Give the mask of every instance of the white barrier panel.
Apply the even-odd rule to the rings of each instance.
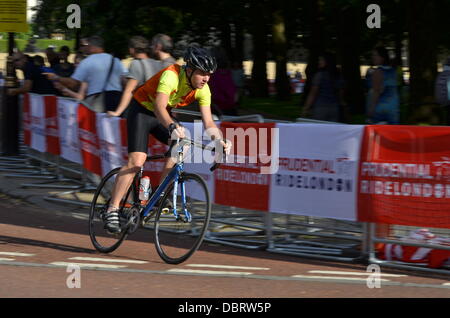
[[[61,156],[65,159],[75,163],[82,164],[82,160],[80,150],[80,145],[78,135],[78,117],[77,119],[78,102],[73,100],[57,97],[58,121],[59,133],[61,152]]]
[[[271,178],[269,211],[276,212],[357,221],[356,209],[357,203],[357,183],[360,152],[364,126],[354,125],[333,125],[317,124],[313,125],[295,124],[277,124],[279,131],[280,148],[279,153],[280,158],[278,171]]]
[[[198,174],[203,177],[207,184],[212,201],[214,197],[214,174],[209,170],[212,165],[209,161],[208,156],[212,156],[208,150],[204,151],[198,147],[191,147],[192,150],[187,157],[187,161],[184,166],[186,171],[190,173],[194,173]],[[187,136],[193,140],[197,142],[206,144],[208,142],[202,140],[203,133],[204,131],[202,122],[196,123],[184,123],[183,121],[182,125],[186,128],[189,133]],[[190,195],[195,196],[196,190],[190,190]],[[202,199],[203,197],[202,192],[198,192],[202,195],[196,199]]]
[[[44,97],[40,95],[34,94],[30,94],[30,119],[31,141],[31,148],[40,152],[46,152],[46,145],[45,122],[45,118]]]
[[[120,125],[120,117],[110,117],[104,113],[96,113],[97,118],[96,122],[97,128],[97,133],[99,138],[100,148],[100,152],[102,164],[102,176],[106,175],[109,171],[115,168],[123,166],[125,163],[122,158],[121,132]]]

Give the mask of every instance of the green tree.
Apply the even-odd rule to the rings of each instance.
[[[251,88],[251,92],[254,97],[268,97],[268,92],[267,71],[266,67],[268,47],[267,39],[268,31],[267,23],[268,9],[266,1],[260,1],[251,3],[251,17],[252,23],[249,30],[252,35],[253,50],[252,54],[253,58],[253,64],[251,78],[252,76]]]
[[[276,79],[275,83],[277,94],[277,98],[280,100],[290,100],[290,82],[287,73],[287,50],[288,46],[286,33],[285,12],[285,1],[282,1],[273,7],[272,16],[272,50],[274,59],[276,63]]]

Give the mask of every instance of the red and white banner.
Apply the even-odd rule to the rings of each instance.
[[[57,156],[61,154],[60,148],[59,133],[58,125],[57,108],[57,96],[44,96],[45,112],[45,124],[46,142],[46,146],[47,152]]]
[[[125,163],[122,157],[122,153],[120,119],[119,117],[110,117],[105,113],[96,113],[97,134],[99,139],[100,147],[102,171],[102,176],[106,175],[111,170],[118,167],[122,167]]]
[[[450,228],[450,127],[394,126],[381,126],[366,126],[361,156],[359,187],[358,216],[358,221],[427,227]]]
[[[24,94],[23,97],[23,107],[22,111],[23,115],[22,123],[23,121],[24,142],[25,145],[31,146],[31,124],[30,119],[31,115],[30,114],[31,110],[30,101],[30,94]]]
[[[357,189],[357,178],[360,149],[364,126],[355,125],[303,124],[278,124],[279,134],[279,167],[277,172],[272,176],[269,211],[274,212],[340,219],[353,221],[357,219],[356,207]]]
[[[236,206],[243,208],[264,211],[269,211],[269,199],[271,179],[270,168],[274,161],[272,158],[272,151],[278,148],[275,140],[277,136],[274,123],[261,124],[257,123],[234,123],[224,122],[219,126],[225,138],[233,143],[230,156],[228,158],[227,163],[222,164],[214,173],[215,188],[214,201],[219,204]]]
[[[198,174],[204,179],[208,187],[211,198],[213,201],[215,191],[214,176],[210,169],[213,164],[213,154],[207,150],[203,151],[200,147],[191,147],[189,152],[186,155],[186,160],[184,166],[185,171]],[[208,144],[208,140],[210,140],[205,132],[201,120],[194,123],[182,123],[186,129],[186,133],[187,137],[199,143]],[[203,193],[195,191],[201,191],[201,189],[189,189],[190,195],[200,200],[204,198]],[[214,146],[212,142],[210,146]],[[199,195],[195,196],[197,192]]]
[[[57,102],[59,136],[61,151],[61,157],[75,163],[82,164],[82,160],[80,150],[80,144],[78,136],[78,108],[79,102],[70,99],[58,97]]]
[[[386,126],[362,126],[354,125],[221,123],[220,127],[225,137],[234,143],[227,162],[212,174],[209,169],[213,161],[204,158],[208,153],[195,148],[192,160],[185,163],[186,171],[201,174],[208,184],[213,202],[247,209],[358,221],[428,227],[450,228],[450,127]],[[81,164],[89,171],[102,176],[111,169],[123,165],[127,160],[127,133],[125,120],[96,113],[72,100],[58,97],[25,94],[23,110],[23,122],[25,141],[31,148],[43,152],[59,153],[64,158]],[[158,184],[165,160],[146,162],[145,174],[150,176],[153,188]],[[164,154],[168,147],[150,136],[148,154]],[[205,142],[202,129],[196,129],[192,123],[184,123],[194,140]]]
[[[85,106],[80,104],[78,108],[78,137],[80,141],[81,153],[83,163],[83,167],[89,171],[98,175],[102,175],[102,165],[100,153],[100,146],[97,132],[96,123],[96,113],[92,111]]]
[[[34,94],[30,94],[30,132],[31,130],[30,139],[30,147],[35,150],[42,152],[46,152],[46,147],[45,116],[45,112],[44,97],[40,95]]]
[[[120,131],[121,141],[120,140],[121,147],[121,151],[123,163],[128,161],[128,146],[127,127],[127,123],[126,119],[122,118],[121,118],[119,123],[120,127]]]

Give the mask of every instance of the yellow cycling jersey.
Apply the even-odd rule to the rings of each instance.
[[[206,83],[204,88],[192,90],[188,84],[188,80],[186,74],[185,69],[177,64],[173,64],[157,73],[134,92],[133,97],[142,105],[151,111],[154,111],[154,103],[157,92],[163,93],[169,96],[168,106],[173,107],[179,107],[186,106],[197,100],[200,106],[211,106],[211,93],[208,85]]]

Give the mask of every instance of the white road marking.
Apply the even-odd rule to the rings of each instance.
[[[300,275],[294,275],[290,277],[297,278],[307,278],[316,279],[335,280],[342,280],[361,281],[367,281],[367,279],[365,278],[346,277],[327,276],[318,276]],[[380,281],[389,281],[391,280],[384,279],[380,279]]]
[[[59,266],[66,267],[70,265],[74,266],[72,265],[78,266],[81,268],[102,268],[117,269],[127,267],[123,265],[114,265],[100,264],[80,263],[60,262],[53,262],[49,264]]]
[[[254,267],[237,266],[225,265],[204,264],[188,264],[185,266],[194,267],[199,267],[212,268],[231,269],[254,270],[270,270],[270,268]]]
[[[0,258],[0,261],[15,261],[15,259],[7,258]]]
[[[71,259],[69,260],[88,261],[100,262],[115,263],[120,263],[139,264],[145,264],[149,262],[144,261],[132,260],[116,259],[106,258],[102,258],[82,257],[73,257],[68,259]]]
[[[244,272],[224,271],[211,271],[205,270],[177,269],[171,269],[166,272],[186,273],[191,273],[204,274],[215,275],[213,274],[220,275],[251,275],[252,273],[248,272]]]
[[[442,285],[446,286],[450,286],[450,283],[443,283]]]
[[[0,252],[0,255],[13,256],[19,256],[28,257],[36,255],[34,254],[20,253],[16,252]]]
[[[312,271],[308,271],[308,273],[315,274],[322,274],[341,275],[346,275],[365,276],[371,275],[374,273],[366,272],[353,272],[333,271],[328,271],[314,270],[310,270]],[[381,277],[407,277],[407,275],[386,274],[381,273],[377,274]]]

